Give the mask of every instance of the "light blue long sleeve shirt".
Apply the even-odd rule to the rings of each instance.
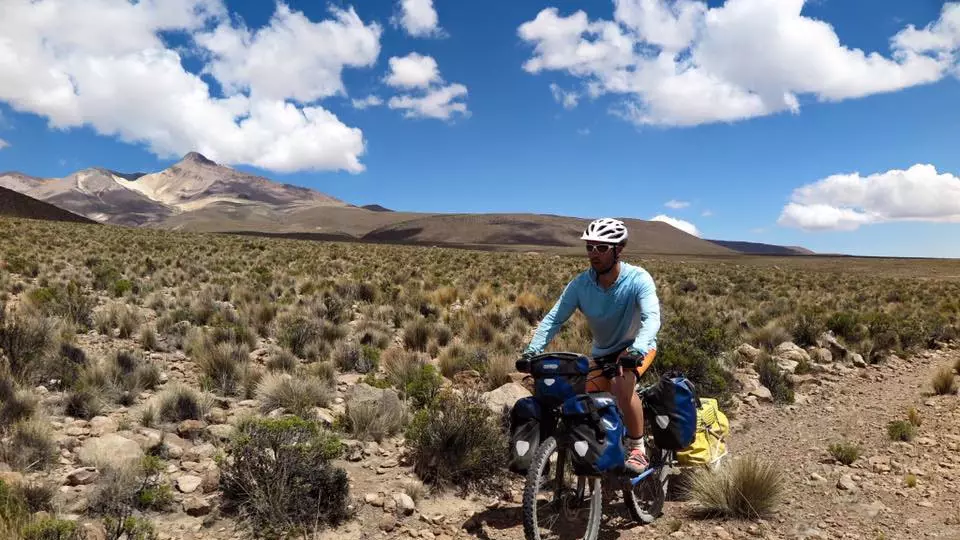
[[[620,275],[609,289],[603,289],[597,282],[597,274],[591,267],[570,281],[553,307],[543,318],[526,350],[537,354],[542,352],[573,313],[578,308],[586,317],[593,336],[592,355],[596,357],[612,353],[631,346],[644,355],[656,347],[656,336],[660,326],[660,308],[655,285],[651,275],[644,269],[621,261]]]

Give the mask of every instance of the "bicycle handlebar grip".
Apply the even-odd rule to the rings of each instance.
[[[515,367],[518,372],[524,373],[528,373],[530,369],[530,360],[527,358],[519,358],[515,363]]]
[[[620,366],[627,368],[635,368],[642,364],[643,359],[641,357],[630,355],[625,355],[620,358]]]

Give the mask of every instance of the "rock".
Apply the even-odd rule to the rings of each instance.
[[[872,519],[876,518],[879,514],[887,509],[880,500],[878,500],[869,505],[865,504],[859,505],[860,511],[865,514],[868,518]]]
[[[851,475],[847,474],[842,475],[837,484],[837,488],[841,490],[855,492],[859,491],[859,488],[853,480]]]
[[[92,466],[104,465],[121,466],[127,462],[140,460],[145,454],[138,443],[117,434],[113,433],[99,437],[87,439],[77,451],[77,457],[82,464]]]
[[[754,390],[749,393],[751,396],[755,396],[759,401],[764,402],[773,403],[773,397],[771,392],[767,387],[761,386]]]
[[[795,389],[798,389],[805,385],[810,385],[812,386],[819,385],[819,380],[812,375],[808,374],[798,375],[792,373],[787,376],[787,380],[792,384]]]
[[[211,425],[206,428],[206,432],[211,435],[215,440],[226,441],[230,440],[236,431],[235,426],[226,424],[214,424],[216,425]]]
[[[411,497],[405,493],[399,493],[392,496],[396,502],[397,508],[403,515],[407,516],[412,515],[416,508],[415,503]]]
[[[385,514],[381,519],[379,525],[380,530],[387,532],[391,532],[395,529],[397,525],[397,521],[395,517],[390,514]]]
[[[190,497],[183,502],[183,510],[189,515],[193,517],[199,517],[209,514],[212,509],[212,504],[208,498],[198,497]]]
[[[817,482],[826,482],[826,478],[820,475],[815,472],[814,472],[809,475],[810,480]]]
[[[811,361],[818,364],[829,364],[833,362],[833,355],[830,350],[830,349],[822,347],[814,347],[808,351]]]
[[[794,374],[796,370],[799,365],[799,362],[792,360],[784,358],[778,358],[775,360],[778,368],[782,373]]]
[[[736,372],[734,375],[735,379],[740,386],[742,392],[749,394],[755,390],[761,387],[758,375],[754,373]]]
[[[67,485],[71,486],[86,485],[95,482],[99,476],[99,473],[95,467],[82,467],[73,470],[68,473],[66,479]]]
[[[204,472],[201,487],[202,492],[207,493],[213,492],[219,489],[220,485],[220,472],[219,468],[215,467]]]
[[[483,397],[486,401],[488,407],[494,412],[498,414],[505,410],[508,411],[512,409],[516,402],[520,399],[532,395],[526,388],[519,384],[511,382],[503,385],[495,390],[483,394]]]
[[[811,359],[808,353],[802,348],[791,342],[784,342],[776,347],[773,352],[773,357],[776,359],[780,359],[787,360],[798,363],[809,363]]]
[[[184,493],[193,493],[202,483],[202,478],[192,475],[184,475],[177,478],[176,482],[179,490]]]
[[[331,426],[335,423],[336,419],[336,415],[329,409],[317,407],[314,410],[317,420],[321,422],[327,426]]]
[[[867,365],[862,356],[858,353],[850,353],[848,357],[850,362],[856,367],[861,368],[865,368]]]
[[[747,343],[744,343],[736,350],[737,354],[741,357],[742,361],[748,363],[752,364],[761,354],[760,350]]]
[[[110,418],[103,416],[96,416],[90,420],[89,425],[91,436],[99,436],[110,433],[114,433],[118,431],[118,426],[117,422]]]
[[[178,435],[186,439],[197,439],[203,431],[205,427],[203,422],[198,420],[184,420],[178,425],[177,432]]]

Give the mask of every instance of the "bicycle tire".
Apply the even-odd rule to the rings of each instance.
[[[658,457],[653,460],[652,465],[654,472],[635,485],[631,485],[629,477],[626,481],[623,495],[624,501],[632,518],[636,521],[645,525],[653,522],[662,515],[663,507],[666,499],[670,472],[669,465],[672,461],[672,452],[663,450]],[[649,503],[645,504],[640,501],[649,495]]]
[[[543,482],[543,472],[547,468],[551,455],[557,451],[557,440],[553,437],[548,437],[540,445],[529,467],[524,488],[522,508],[524,532],[526,540],[544,540],[540,533],[537,517],[537,509],[538,493]],[[602,486],[600,476],[592,479],[590,507],[584,540],[597,540],[602,514]],[[563,478],[566,463],[558,463],[558,470],[553,473]]]

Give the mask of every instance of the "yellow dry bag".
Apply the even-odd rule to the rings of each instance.
[[[717,400],[712,398],[700,398],[701,406],[697,411],[697,429],[695,438],[692,444],[686,448],[677,452],[677,458],[681,466],[705,466],[711,468],[718,466],[721,459],[727,455],[725,438],[729,431],[729,422],[725,414],[719,409]]]

